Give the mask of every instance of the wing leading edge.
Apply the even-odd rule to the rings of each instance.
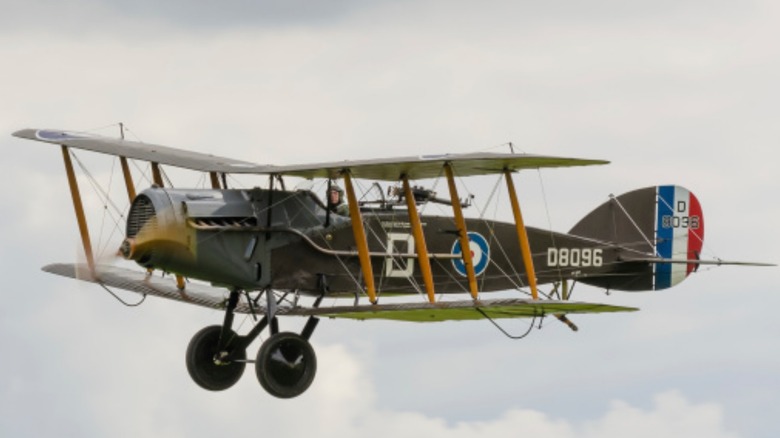
[[[391,181],[396,181],[404,175],[411,179],[436,178],[442,174],[442,168],[445,163],[451,163],[459,176],[468,176],[501,173],[506,170],[516,171],[526,169],[581,166],[607,164],[608,161],[600,160],[521,154],[480,153],[400,157],[370,160],[358,160],[283,166],[265,165],[163,146],[69,131],[53,130],[23,129],[12,134],[17,137],[101,153],[205,172],[248,174],[270,174],[308,178],[336,178],[348,171],[355,178]]]

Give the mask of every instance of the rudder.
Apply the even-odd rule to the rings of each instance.
[[[704,234],[704,221],[701,206],[695,195],[683,187],[677,186],[659,186],[657,190],[656,237],[656,255],[664,259],[676,259],[699,260],[702,249]],[[658,290],[668,288],[679,283],[695,270],[697,265],[693,264],[656,263],[655,268],[655,278],[654,289]]]

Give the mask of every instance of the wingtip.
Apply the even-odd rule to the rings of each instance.
[[[18,130],[12,133],[12,136],[20,138],[34,138],[34,133],[38,130],[34,129],[27,128],[25,129]]]

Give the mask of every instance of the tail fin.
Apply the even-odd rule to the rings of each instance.
[[[608,280],[604,278],[583,281],[595,285],[627,290],[655,290],[666,289],[679,283],[699,266],[694,263],[670,263],[671,260],[698,260],[703,245],[704,231],[704,220],[700,203],[694,194],[681,186],[665,185],[635,190],[611,199],[588,214],[571,229],[570,234],[591,238],[617,245],[624,251],[623,258],[628,264],[634,260],[642,260],[643,268],[635,265],[631,271],[637,274],[631,281]],[[651,259],[655,261],[648,264]]]

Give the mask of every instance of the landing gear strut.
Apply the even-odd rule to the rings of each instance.
[[[232,329],[233,316],[241,294],[239,290],[232,290],[229,297],[223,325],[209,326],[196,333],[189,344],[186,355],[186,364],[190,375],[197,385],[209,390],[216,391],[224,390],[234,385],[241,378],[246,366],[246,349],[269,324],[271,336],[261,345],[255,363],[257,378],[262,387],[270,394],[279,398],[293,398],[305,392],[311,384],[316,374],[317,363],[315,353],[309,341],[319,321],[316,317],[310,317],[300,335],[289,332],[279,332],[276,311],[276,301],[271,291],[266,292],[268,300],[265,316],[244,336],[237,335]],[[322,296],[315,301],[314,306],[319,306]]]

